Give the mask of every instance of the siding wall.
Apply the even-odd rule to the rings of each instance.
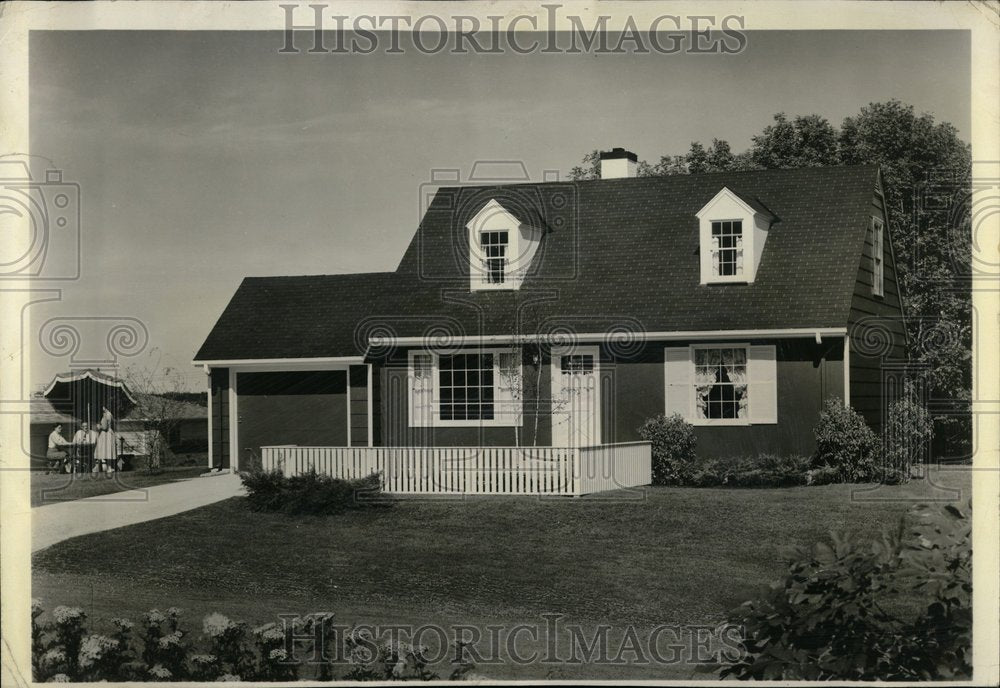
[[[883,366],[890,361],[898,363],[906,358],[906,340],[896,268],[891,249],[890,229],[882,198],[873,192],[872,203],[872,215],[883,219],[885,224],[883,253],[884,261],[884,297],[873,295],[873,255],[872,232],[867,232],[858,270],[849,319],[849,331],[851,335],[850,376],[850,404],[863,415],[868,423],[877,431],[881,429],[884,407]]]
[[[238,439],[240,447],[238,465],[241,470],[250,468],[252,459],[261,457],[261,446],[287,444],[310,446],[346,446],[348,441],[348,416],[347,371],[298,371],[238,373],[236,385],[238,397]]]
[[[212,436],[213,468],[227,468],[231,467],[230,458],[229,381],[229,368],[211,368],[211,390]]]
[[[696,427],[699,455],[707,457],[733,456],[763,452],[810,454],[814,447],[813,429],[824,401],[830,397],[843,397],[843,339],[827,337],[820,345],[809,339],[763,341],[751,340],[750,344],[775,344],[777,357],[778,424],[770,425]],[[647,418],[663,413],[665,404],[664,388],[663,343],[648,343],[624,357],[607,350],[602,351],[600,367],[601,443],[638,441],[638,429]],[[400,352],[377,372],[382,403],[379,407],[383,432],[379,442],[385,446],[509,446],[514,444],[514,428],[408,428],[406,352]],[[537,406],[540,412],[538,446],[547,446],[551,441],[549,360],[544,360],[540,385],[543,395]],[[532,445],[534,417],[530,409],[525,412],[521,444]],[[534,369],[525,365],[525,375],[531,375]]]

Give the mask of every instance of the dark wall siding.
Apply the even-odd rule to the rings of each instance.
[[[849,319],[849,331],[851,335],[850,374],[850,404],[862,414],[870,425],[877,430],[881,428],[884,405],[884,391],[882,381],[883,364],[892,361],[898,362],[906,359],[906,337],[902,315],[901,298],[891,246],[890,228],[881,197],[873,193],[871,215],[882,218],[885,227],[883,252],[884,262],[884,297],[872,294],[874,250],[871,231],[867,231],[858,270]]]
[[[248,468],[253,457],[260,457],[261,446],[287,444],[310,446],[347,446],[347,373],[343,371],[297,371],[280,372],[242,373],[237,374],[239,461],[240,468]]]
[[[813,430],[824,400],[831,397],[843,397],[843,339],[828,337],[820,344],[807,340],[750,341],[753,344],[775,344],[777,353],[778,424],[774,425],[696,427],[699,455],[706,457],[731,456],[766,452],[810,454],[814,446]],[[638,429],[646,419],[664,412],[663,343],[648,343],[624,357],[609,350],[602,351],[600,367],[601,440],[605,443],[639,440]],[[387,446],[513,446],[515,436],[513,428],[408,428],[406,356],[404,352],[379,370],[383,435],[380,440]],[[537,405],[540,413],[537,446],[548,446],[551,441],[550,363],[546,358],[543,362],[540,386],[543,394]],[[534,425],[533,409],[526,409],[521,444],[532,445]],[[534,368],[525,365],[525,375],[532,375]]]
[[[750,344],[772,344],[776,346],[777,401],[778,405],[777,424],[763,424],[746,426],[695,426],[698,456],[715,458],[771,452],[810,455],[814,448],[813,429],[824,401],[830,397],[843,397],[843,339],[827,337],[820,345],[811,340],[751,340]],[[663,357],[664,343],[651,343],[627,360],[615,360],[613,365],[604,367],[614,376],[616,423],[614,441],[625,442],[640,439],[638,429],[646,419],[664,412],[665,404]],[[683,346],[684,342],[672,342],[669,346]]]
[[[229,368],[211,368],[211,389],[212,435],[213,467],[222,468],[227,468],[231,466],[230,455],[229,372]]]
[[[349,367],[349,382],[351,430],[350,437],[352,446],[368,446],[368,367],[363,365]]]

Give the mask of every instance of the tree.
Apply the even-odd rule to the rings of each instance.
[[[570,179],[576,181],[595,179],[600,179],[600,151],[595,149],[583,157],[580,166],[573,167],[570,172]]]
[[[971,374],[971,294],[969,280],[971,253],[971,222],[967,202],[971,189],[971,148],[958,137],[957,130],[949,123],[936,123],[930,114],[917,115],[912,106],[893,100],[864,107],[857,116],[845,118],[839,135],[840,156],[845,164],[879,164],[882,172],[898,277],[903,294],[911,360],[927,369],[930,397],[963,407],[970,398]],[[938,448],[952,456],[966,454],[970,447],[971,417],[965,413],[936,416],[935,435],[945,443]]]
[[[153,472],[159,469],[169,451],[169,441],[184,416],[184,410],[189,404],[183,400],[184,379],[179,371],[169,366],[163,366],[155,348],[149,354],[157,357],[149,366],[130,366],[124,373],[125,383],[132,393],[137,404],[128,417],[139,422],[143,431],[142,450],[148,455],[147,470]]]
[[[774,124],[766,127],[760,135],[753,137],[752,156],[753,161],[762,168],[787,168],[832,165],[838,164],[838,145],[836,129],[824,118],[817,115],[798,116],[790,123],[784,113],[777,113],[774,117]]]

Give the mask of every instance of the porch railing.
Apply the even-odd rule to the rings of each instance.
[[[262,469],[267,470],[277,469],[288,475],[298,475],[313,468],[320,473],[343,479],[356,479],[378,472],[382,477],[382,490],[394,494],[431,495],[554,495],[577,496],[590,493],[645,485],[651,483],[651,457],[649,443],[639,442],[578,448],[554,447],[346,447],[267,446],[262,448]]]

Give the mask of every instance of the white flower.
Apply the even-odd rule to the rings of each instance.
[[[81,645],[78,658],[79,665],[84,668],[88,668],[101,659],[107,652],[117,650],[119,643],[117,641],[102,635],[89,635]]]
[[[60,682],[70,682],[71,680],[68,675],[61,673],[56,674],[49,678],[47,682],[57,683]]]
[[[203,631],[205,635],[214,638],[222,635],[236,626],[229,618],[217,612],[213,612],[205,617],[203,623]]]
[[[277,649],[272,649],[269,653],[268,658],[272,661],[282,662],[287,661],[288,657],[286,650],[279,648]]]
[[[42,654],[42,663],[45,665],[51,665],[60,664],[66,661],[66,656],[62,649],[51,649]]]
[[[82,621],[86,616],[82,609],[75,607],[58,606],[53,611],[53,617],[58,625],[62,625],[77,621]]]
[[[179,646],[181,643],[181,637],[182,635],[180,631],[175,631],[158,639],[158,644],[160,648],[165,650],[173,646]]]
[[[132,630],[134,625],[130,620],[122,618],[113,618],[112,622],[119,630],[123,632],[127,632]]]
[[[224,674],[216,679],[217,682],[238,682],[242,680],[238,675],[228,674]]]
[[[164,680],[172,678],[172,673],[167,669],[160,664],[156,664],[156,665],[149,669],[149,674],[155,678]]]
[[[191,662],[197,665],[205,665],[205,666],[213,664],[217,661],[217,656],[210,654],[195,654],[190,657]]]
[[[148,623],[158,625],[166,621],[166,617],[157,609],[152,609],[144,615]]]
[[[38,616],[45,610],[42,606],[41,601],[37,598],[32,598],[31,603],[31,614],[33,618]]]

